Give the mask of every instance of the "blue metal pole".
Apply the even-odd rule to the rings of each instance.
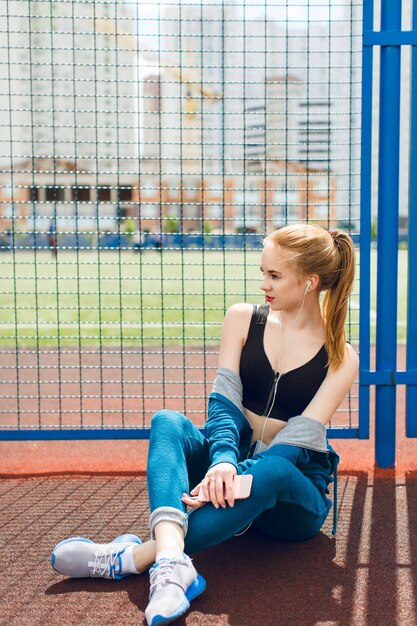
[[[380,111],[379,134],[378,219],[377,295],[376,364],[376,370],[392,372],[392,384],[377,386],[376,391],[375,452],[376,466],[383,468],[395,467],[396,388],[393,382],[396,369],[397,334],[398,232],[399,184],[400,93],[400,72],[401,62],[400,45],[381,46],[380,59]],[[397,0],[381,0],[381,31],[401,30],[401,2]]]
[[[413,46],[412,51],[410,128],[410,155],[409,178],[409,209],[408,232],[408,296],[407,319],[407,346],[406,350],[407,370],[417,369],[417,191],[416,187],[417,183],[417,56],[417,47]],[[417,385],[409,384],[406,388],[406,435],[410,437],[417,437]],[[413,32],[417,32],[417,0],[413,4]]]
[[[359,381],[359,438],[369,438],[370,389],[369,384],[363,381],[363,375],[370,372],[370,275],[371,241],[371,190],[372,168],[372,103],[373,47],[364,45],[362,55],[362,99],[361,122],[361,165],[360,230],[360,293],[359,334],[360,368]],[[363,4],[363,31],[371,31],[373,27],[373,17],[374,11],[373,0],[369,0]]]

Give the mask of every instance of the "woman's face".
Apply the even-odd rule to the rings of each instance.
[[[261,287],[265,294],[265,298],[272,310],[289,310],[299,307],[303,298],[306,286],[306,280],[296,273],[290,263],[291,253],[285,249],[274,245],[271,243],[266,243],[263,250],[261,260],[261,270],[263,274],[263,279]]]

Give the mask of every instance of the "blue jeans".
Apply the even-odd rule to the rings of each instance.
[[[185,537],[185,552],[190,553],[212,546],[232,537],[251,524],[276,538],[287,540],[305,540],[319,532],[329,512],[331,501],[326,495],[328,484],[331,480],[328,455],[293,446],[280,444],[238,463],[238,474],[253,474],[252,492],[248,499],[236,501],[234,507],[216,508],[210,503],[199,509],[191,511],[188,517],[188,530]],[[186,507],[181,500],[183,491],[187,493],[202,480],[210,466],[209,444],[201,432],[181,413],[168,410],[160,410],[152,418],[147,472],[148,488],[151,514],[160,507],[170,507],[186,514]]]

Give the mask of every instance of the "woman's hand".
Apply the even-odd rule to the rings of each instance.
[[[202,501],[197,498],[201,483],[199,483],[191,492],[190,494],[184,493],[183,492],[181,500],[188,506],[194,509],[199,509],[207,503],[204,501]]]
[[[225,509],[227,504],[232,507],[234,506],[233,479],[237,473],[237,470],[235,466],[229,463],[219,463],[208,470],[205,477],[201,483],[201,485],[205,498],[212,502],[215,508],[221,507]]]
[[[204,496],[207,501],[211,501],[216,508],[226,508],[227,504],[232,507],[234,506],[234,500],[233,483],[234,477],[237,473],[236,467],[229,463],[220,463],[210,468],[203,480],[189,494],[183,494],[182,501],[193,508],[200,508],[206,503],[203,501],[198,501],[196,497],[202,487]]]

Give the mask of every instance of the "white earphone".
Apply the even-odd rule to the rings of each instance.
[[[306,285],[305,294],[310,290],[312,286],[312,282],[311,280],[307,280]]]

